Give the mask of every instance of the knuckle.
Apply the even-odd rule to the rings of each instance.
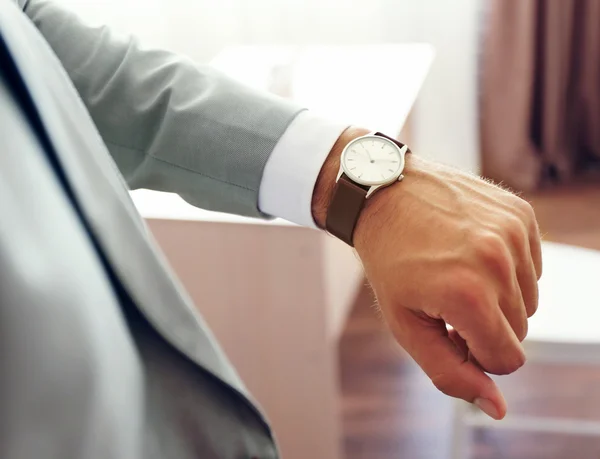
[[[518,209],[520,213],[522,213],[527,220],[535,220],[535,213],[532,205],[527,201],[517,196],[515,196],[514,204],[513,202],[514,207]]]
[[[524,200],[521,200],[522,204],[521,210],[525,215],[526,219],[530,222],[536,222],[536,218],[535,211],[532,205],[528,202]]]
[[[538,308],[539,300],[539,287],[537,283],[535,283],[534,286],[534,290],[532,296],[532,297],[529,302],[525,303],[527,304],[527,317],[529,318],[533,316],[536,312]]]
[[[527,231],[523,223],[517,217],[512,217],[506,220],[505,227],[505,231],[510,241],[514,244],[518,246],[524,245],[527,238]]]
[[[454,273],[452,282],[453,290],[453,296],[457,304],[468,307],[470,309],[476,309],[483,306],[486,302],[486,292],[483,286],[485,284],[481,282],[479,274],[474,271],[465,269]]]
[[[508,358],[504,365],[505,365],[505,374],[509,374],[514,372],[523,366],[526,362],[526,357],[523,351],[521,350],[516,352]]]
[[[457,383],[454,374],[450,373],[441,373],[432,377],[431,380],[434,385],[438,390],[446,395],[450,396],[454,396],[456,392],[456,385]]]
[[[518,212],[522,218],[521,219],[523,225],[528,232],[535,232],[539,231],[536,218],[535,211],[532,205],[527,201],[515,195],[512,205]]]
[[[486,368],[487,371],[493,374],[498,375],[507,375],[512,373],[516,371],[523,366],[526,362],[526,357],[524,352],[520,349],[505,356],[501,361],[494,365],[490,368]]]
[[[525,365],[527,359],[524,350],[520,347],[519,350],[516,354],[516,358],[514,362],[515,367],[515,371]]]
[[[527,336],[528,332],[528,324],[527,320],[523,320],[525,321],[522,321],[518,328],[516,332],[517,337],[521,343],[522,342],[523,342]]]
[[[495,262],[504,258],[506,251],[506,247],[502,238],[498,235],[492,232],[486,232],[479,235],[475,238],[475,249],[478,256],[486,262]]]
[[[469,360],[465,360],[460,363],[451,367],[447,367],[430,377],[433,384],[438,390],[448,396],[462,398],[470,391],[467,381],[468,379],[464,377],[469,371],[467,367],[473,364]]]
[[[512,269],[513,265],[511,253],[504,239],[494,232],[486,232],[477,238],[475,244],[476,255],[479,259],[479,263],[495,271],[499,277],[507,283],[510,283],[512,278]]]

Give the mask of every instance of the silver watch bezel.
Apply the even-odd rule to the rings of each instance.
[[[340,158],[340,167],[336,181],[341,177],[342,173],[345,173],[349,180],[358,184],[371,187],[369,191],[368,196],[376,189],[389,185],[397,181],[402,180],[405,166],[405,156],[408,149],[407,146],[401,148],[391,140],[384,137],[373,134],[369,134],[355,138],[349,142],[342,151]],[[376,181],[372,180],[362,180],[346,169],[345,158],[347,153],[354,144],[369,138],[371,138],[386,142],[398,151],[400,164],[397,172],[391,177],[385,180],[380,180]]]

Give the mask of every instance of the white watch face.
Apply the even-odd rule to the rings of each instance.
[[[396,144],[391,141],[375,135],[360,137],[354,140],[347,145],[342,155],[341,160],[342,168],[346,175],[352,180],[360,184],[368,186],[384,185],[392,182],[398,179],[404,168],[404,155]]]

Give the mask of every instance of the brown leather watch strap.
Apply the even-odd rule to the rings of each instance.
[[[349,180],[345,174],[342,174],[337,183],[328,210],[326,221],[326,230],[351,246],[353,246],[353,234],[358,218],[365,203],[368,187],[364,187]]]
[[[387,139],[391,141],[396,144],[399,148],[402,148],[406,146],[406,145],[396,139],[393,138],[380,132],[375,132],[373,135],[382,137]],[[407,153],[408,155],[411,151],[408,147],[407,149]]]
[[[353,241],[353,235],[356,224],[362,209],[365,204],[369,187],[357,184],[344,174],[342,174],[336,184],[331,201],[328,208],[326,220],[326,230],[351,246],[354,246]],[[406,145],[380,132],[376,132],[370,135],[380,136],[387,139],[395,143],[400,149]]]

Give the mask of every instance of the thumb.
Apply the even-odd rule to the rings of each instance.
[[[388,318],[388,322],[394,335],[400,344],[411,356],[429,377],[435,386],[442,392],[452,397],[459,398],[475,404],[493,419],[502,419],[506,413],[506,402],[499,389],[491,378],[477,364],[470,360],[467,345],[455,330],[448,331],[444,321],[430,318],[403,308],[397,308],[393,313],[393,317]]]

